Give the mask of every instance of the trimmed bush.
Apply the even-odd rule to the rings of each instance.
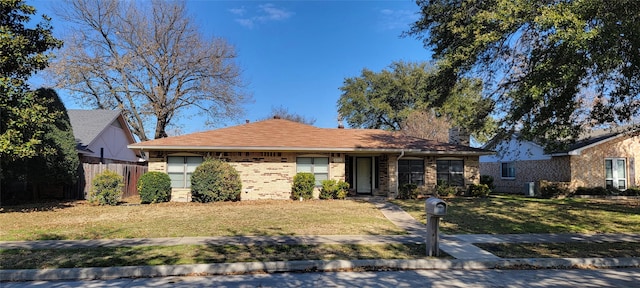
[[[400,199],[417,199],[420,193],[419,192],[417,184],[407,183],[400,186],[399,189],[397,198]]]
[[[640,188],[638,187],[630,187],[624,191],[621,191],[621,196],[640,196]]]
[[[449,184],[445,182],[445,183],[439,181],[438,185],[436,187],[436,196],[447,197],[455,196],[458,192],[458,188],[454,186],[450,186]]]
[[[540,193],[539,198],[555,198],[564,197],[572,195],[572,191],[568,188],[570,183],[566,182],[554,182],[542,180],[539,183],[540,189]]]
[[[480,178],[480,184],[485,184],[491,190],[495,189],[494,180],[494,178],[490,175],[481,175]]]
[[[474,197],[481,197],[483,198],[488,197],[491,192],[491,190],[487,184],[480,184],[478,185],[474,184],[470,184],[468,190],[469,188],[469,196]]]
[[[167,202],[170,200],[171,190],[171,181],[169,175],[162,172],[153,171],[143,174],[140,178],[137,184],[137,188],[142,204],[154,203]]]
[[[88,201],[93,204],[106,205],[117,205],[120,200],[123,193],[122,189],[123,187],[123,177],[115,172],[107,170],[102,173],[97,175],[92,182],[92,189],[89,194]]]
[[[191,191],[192,201],[204,203],[224,201],[236,201],[240,200],[242,185],[240,177],[237,171],[229,163],[216,159],[206,159],[203,163],[196,168],[191,177]]]
[[[575,192],[576,195],[585,195],[600,196],[604,196],[611,195],[610,191],[607,189],[603,187],[578,187]]]
[[[349,184],[341,180],[340,181],[332,180],[324,180],[321,182],[322,186],[319,197],[321,199],[345,199],[348,193]]]
[[[315,178],[314,174],[305,172],[300,172],[294,176],[291,194],[291,198],[294,200],[303,199],[311,199],[313,196],[313,190],[315,186]]]

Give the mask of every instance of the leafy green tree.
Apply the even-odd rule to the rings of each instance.
[[[399,130],[408,126],[406,122],[409,117],[417,112],[435,111],[436,117],[443,117],[453,125],[459,126],[467,129],[477,138],[484,139],[486,134],[491,133],[493,122],[488,116],[492,103],[481,98],[480,92],[481,86],[480,81],[468,79],[460,82],[449,92],[452,96],[443,100],[438,98],[438,92],[432,82],[436,69],[425,62],[415,63],[398,61],[391,64],[388,68],[378,73],[364,68],[359,77],[346,78],[343,85],[340,89],[342,93],[338,103],[338,112],[351,127],[376,129]]]
[[[438,97],[446,98],[459,80],[472,77],[483,79],[484,97],[494,100],[493,115],[499,116],[500,128],[505,136],[518,129],[522,138],[546,140],[547,148],[552,150],[572,141],[585,129],[598,125],[614,125],[624,123],[638,116],[640,103],[640,4],[634,0],[607,1],[601,0],[563,1],[435,0],[417,0],[422,15],[405,34],[423,40],[425,47],[431,48],[439,69],[434,77]]]
[[[41,88],[35,91],[34,102],[48,104],[45,113],[58,115],[52,122],[44,124],[42,128],[43,134],[40,140],[39,149],[43,153],[30,157],[11,159],[4,160],[4,174],[10,179],[17,179],[31,187],[31,199],[37,199],[42,189],[49,189],[53,187],[62,189],[77,182],[78,174],[79,159],[76,147],[76,142],[65,106],[54,90]]]
[[[1,0],[0,6],[0,159],[8,161],[47,153],[41,144],[45,125],[52,122],[57,116],[47,112],[46,103],[36,101],[35,91],[30,91],[26,81],[34,73],[47,67],[49,60],[52,56],[48,51],[62,46],[62,42],[52,37],[52,28],[49,23],[50,19],[43,14],[41,22],[30,28],[26,26],[31,20],[31,15],[35,14],[36,9],[19,0]]]

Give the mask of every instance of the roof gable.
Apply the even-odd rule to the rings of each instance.
[[[130,145],[129,148],[142,148],[152,150],[269,150],[306,151],[352,151],[411,150],[418,152],[487,153],[486,150],[428,140],[404,135],[400,133],[375,129],[356,129],[322,128],[283,119],[270,119],[262,121],[202,132],[153,140]]]
[[[115,120],[116,122],[122,128],[129,143],[135,143],[135,140],[122,116],[121,110],[77,110],[71,109],[67,111],[73,131],[74,137],[80,146],[88,146],[92,144],[106,128],[113,124]]]

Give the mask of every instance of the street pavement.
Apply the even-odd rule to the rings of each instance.
[[[445,279],[458,279],[460,275],[477,275],[461,279],[477,280],[478,287],[537,287],[545,283],[538,273],[560,275],[558,279],[575,277],[575,281],[600,277],[614,284],[627,283],[632,279],[640,288],[639,269],[591,270],[536,270],[529,272],[518,270],[501,270],[497,269],[584,268],[613,268],[640,267],[640,258],[557,258],[503,259],[477,247],[473,243],[557,243],[580,242],[640,242],[640,234],[511,234],[507,235],[467,234],[461,235],[441,235],[439,248],[456,259],[373,260],[293,261],[154,266],[73,268],[34,270],[0,270],[0,281],[33,281],[29,282],[0,282],[0,287],[49,287],[54,284],[60,287],[137,287],[187,283],[185,287],[227,286],[232,287],[287,287],[289,280],[299,284],[294,286],[317,286],[312,284],[320,281],[328,286],[355,286],[345,285],[349,281],[360,281],[358,287],[420,286],[435,287],[455,287],[473,282],[446,281],[449,286],[439,286],[438,277]],[[400,243],[425,243],[426,228],[402,209],[383,199],[370,199],[391,222],[407,231],[410,235],[328,235],[280,236],[199,237],[82,240],[0,241],[0,249],[49,249],[165,245],[224,245],[305,244],[377,244]],[[226,279],[243,279],[257,285],[241,286],[239,282],[218,282]],[[54,282],[58,280],[90,280],[102,278],[103,282]],[[530,285],[520,286],[516,280],[532,276]],[[226,275],[221,277],[180,277],[184,275]],[[566,282],[573,283],[569,287],[587,287],[578,282]],[[323,271],[326,273],[289,273],[287,272]],[[242,274],[253,273],[247,276],[228,276],[228,274]],[[563,282],[555,282],[551,286],[564,286]],[[635,287],[631,285],[614,285],[610,287]],[[119,278],[142,278],[159,277],[146,279],[114,279]],[[338,272],[334,271],[366,271],[362,272]],[[162,281],[179,281],[174,283],[163,283]],[[599,281],[588,281],[589,286]],[[400,271],[378,272],[387,270],[404,270]],[[30,286],[12,286],[8,285],[34,285]]]
[[[590,270],[586,269],[560,270],[416,270],[363,272],[286,273],[207,276],[171,277],[78,281],[44,281],[0,283],[2,288],[47,287],[59,288],[76,287],[86,287],[90,288],[105,287],[121,287],[125,288],[148,287],[256,287],[394,287],[558,287],[640,287],[640,268],[635,268],[619,269]]]

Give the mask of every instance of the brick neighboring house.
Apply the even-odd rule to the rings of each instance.
[[[565,182],[569,189],[574,190],[579,187],[613,187],[623,190],[629,187],[637,186],[640,182],[639,165],[636,161],[640,155],[640,136],[636,133],[631,133],[627,128],[623,127],[618,129],[609,129],[597,130],[583,136],[565,151],[560,151],[545,153],[543,147],[534,142],[517,140],[515,135],[510,140],[492,144],[483,147],[497,151],[497,155],[488,155],[480,157],[480,174],[493,176],[496,192],[515,193],[527,193],[532,185],[537,189],[539,181],[544,180],[554,182]]]
[[[172,200],[177,201],[190,201],[190,175],[206,156],[225,159],[238,170],[242,181],[242,200],[263,199],[289,199],[293,176],[299,172],[314,172],[317,181],[325,179],[343,180],[349,182],[354,194],[395,197],[399,185],[406,183],[435,187],[437,178],[461,186],[479,182],[479,157],[493,152],[471,147],[431,141],[382,130],[364,129],[321,128],[282,119],[270,119],[263,121],[203,132],[148,141],[129,145],[129,148],[148,153],[149,171],[167,172],[172,180]]]

